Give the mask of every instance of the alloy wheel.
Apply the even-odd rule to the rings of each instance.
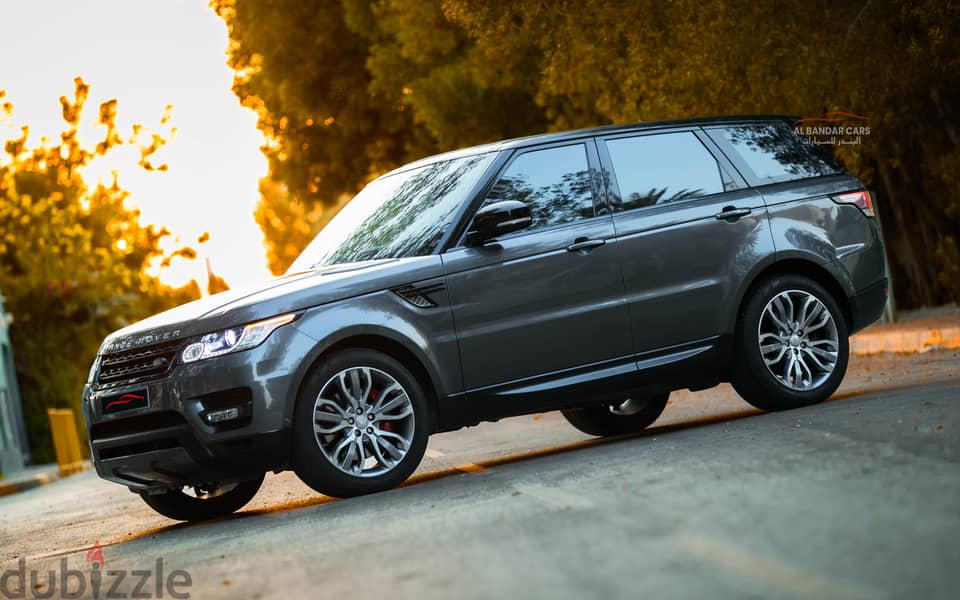
[[[412,445],[415,430],[414,409],[408,393],[394,377],[384,371],[371,367],[359,366],[342,370],[329,378],[322,388],[314,403],[313,422],[315,438],[325,458],[340,471],[356,477],[374,477],[388,472],[403,460]]]
[[[768,370],[781,384],[792,390],[809,391],[821,386],[830,376],[836,367],[840,347],[837,327],[833,316],[822,301],[809,292],[794,289],[778,293],[765,305],[758,328],[758,337],[760,352]]]

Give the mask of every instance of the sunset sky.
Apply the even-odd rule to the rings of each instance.
[[[165,105],[173,105],[171,125],[177,128],[172,140],[156,157],[170,166],[167,172],[145,172],[135,166],[139,155],[131,146],[91,167],[85,177],[93,183],[99,176],[109,180],[111,169],[119,170],[120,185],[131,192],[130,204],[140,208],[143,222],[163,225],[195,248],[198,235],[209,230],[212,239],[201,248],[201,256],[210,256],[214,270],[234,286],[268,277],[261,233],[251,214],[258,197],[257,182],[267,172],[266,160],[258,149],[263,142],[254,113],[241,107],[231,88],[233,73],[226,65],[227,32],[225,25],[202,0],[137,1],[133,0],[100,0],[96,2],[34,0],[17,2],[3,1],[0,22],[0,85],[14,104],[13,121],[0,124],[0,141],[16,136],[22,124],[31,126],[30,146],[38,143],[41,136],[56,137],[63,126],[58,98],[64,94],[72,98],[75,77],[80,76],[92,87],[81,131],[86,142],[98,139],[103,129],[94,128],[97,106],[107,99],[118,98],[118,123],[127,135],[134,121],[163,133],[160,121]],[[203,260],[190,263],[180,260],[161,275],[165,281],[178,286],[199,274]]]

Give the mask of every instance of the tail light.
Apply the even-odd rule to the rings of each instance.
[[[838,195],[832,197],[836,202],[856,205],[869,217],[875,217],[872,198],[868,191],[857,191]]]

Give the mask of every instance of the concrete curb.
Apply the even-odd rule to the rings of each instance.
[[[53,465],[51,468],[19,477],[14,477],[9,480],[4,479],[0,481],[0,497],[5,496],[24,491],[44,485],[60,479],[60,474],[57,466]]]
[[[936,329],[924,328],[909,328],[909,324],[905,324],[905,328],[901,329],[871,332],[869,328],[850,338],[850,353],[854,355],[869,355],[887,352],[892,353],[922,353],[936,348],[949,349],[960,348],[960,326],[950,326]]]

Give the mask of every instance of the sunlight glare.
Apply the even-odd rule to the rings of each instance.
[[[4,3],[0,31],[0,86],[14,106],[12,118],[0,120],[0,140],[18,136],[22,125],[30,125],[29,145],[35,144],[44,136],[56,140],[63,125],[58,97],[73,95],[74,77],[81,76],[91,88],[79,134],[82,143],[91,145],[103,137],[104,127],[95,123],[99,104],[117,97],[117,128],[126,141],[135,122],[145,126],[138,136],[147,144],[153,132],[168,138],[168,144],[149,159],[155,165],[167,164],[168,171],[145,171],[137,166],[141,155],[135,146],[125,145],[90,166],[83,175],[92,186],[99,180],[109,186],[116,171],[120,185],[131,192],[127,205],[141,209],[141,221],[167,227],[173,235],[162,241],[168,251],[185,244],[199,251],[199,260],[174,259],[169,268],[150,270],[171,285],[182,285],[194,277],[206,281],[205,257],[210,259],[213,270],[235,287],[269,277],[261,233],[252,212],[259,197],[257,181],[266,174],[267,163],[259,149],[265,140],[256,127],[256,115],[241,106],[231,90],[233,73],[226,64],[227,33],[225,24],[203,1],[187,0],[140,2],[105,0],[94,2],[36,1]],[[197,245],[198,236],[209,230],[210,241]],[[162,123],[168,105],[173,105],[168,122]]]

